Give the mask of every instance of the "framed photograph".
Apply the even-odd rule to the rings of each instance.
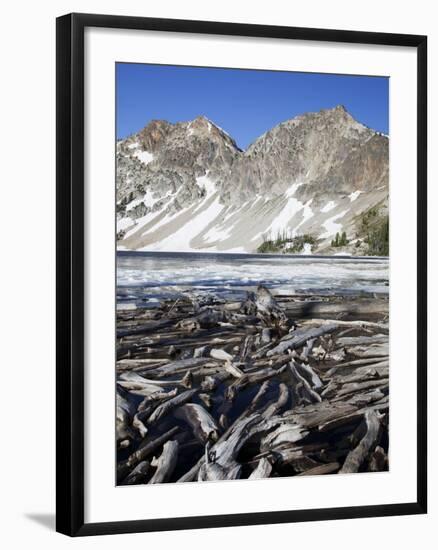
[[[57,19],[57,531],[72,536],[231,526],[426,513],[426,90],[427,42],[424,36],[81,14],[70,14]]]

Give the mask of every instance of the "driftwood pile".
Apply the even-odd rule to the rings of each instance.
[[[387,299],[380,297],[323,297],[299,295],[275,297],[261,285],[242,302],[225,301],[213,295],[184,294],[178,300],[164,301],[155,308],[118,312],[117,335],[117,484],[135,484],[216,480],[379,471],[388,470],[388,399],[389,385]]]

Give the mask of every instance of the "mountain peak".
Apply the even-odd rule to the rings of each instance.
[[[143,150],[152,152],[163,143],[170,131],[173,125],[166,120],[154,119],[149,122],[138,134],[138,138]]]
[[[240,151],[231,137],[204,115],[172,124],[164,120],[153,120],[139,133],[118,144],[117,163],[117,190],[119,238],[127,248],[178,249],[187,222],[187,247],[194,249],[256,251],[264,235],[295,231],[297,235],[311,234],[318,242],[316,250],[325,250],[335,233],[344,229],[348,236],[358,234],[360,215],[365,207],[386,203],[388,194],[388,140],[381,138],[371,139],[376,133],[354,119],[342,104],[330,108],[300,115],[277,125],[258,138],[244,153]],[[216,194],[202,192],[210,185]],[[191,221],[194,213],[200,216],[195,225]],[[155,227],[171,215],[172,221]],[[173,218],[180,211],[183,215]]]
[[[191,129],[195,129],[210,130],[212,126],[215,126],[208,118],[203,115],[198,115],[197,117],[187,123],[187,128]]]
[[[204,115],[199,115],[192,121],[196,122],[207,124],[212,122]]]
[[[169,128],[173,125],[172,124],[166,120],[162,119],[152,119],[143,129],[142,131],[161,129],[165,129]]]
[[[222,133],[227,134],[221,128],[207,117],[204,115],[198,115],[197,117],[190,122],[188,123],[189,127],[194,127],[206,129],[210,132],[213,127],[216,130],[220,131]]]
[[[344,105],[343,104],[339,104],[334,107],[323,109],[319,112],[320,114],[324,115],[342,117],[342,118],[347,117],[354,118],[348,111]]]

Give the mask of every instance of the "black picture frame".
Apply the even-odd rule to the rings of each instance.
[[[57,125],[57,335],[57,421],[56,530],[70,536],[78,536],[282,523],[414,514],[422,514],[427,512],[427,340],[427,209],[426,205],[427,127],[427,37],[423,36],[214,22],[117,16],[73,13],[57,18],[57,101],[56,105]],[[417,273],[418,278],[417,351],[417,497],[415,502],[365,506],[207,516],[168,518],[92,523],[84,523],[84,246],[84,31],[86,27],[96,27],[271,38],[396,46],[415,48],[417,53],[417,217],[418,240]]]

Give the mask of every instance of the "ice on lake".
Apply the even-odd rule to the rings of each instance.
[[[243,295],[245,290],[263,284],[277,294],[311,293],[330,294],[389,293],[389,258],[323,257],[280,255],[220,254],[191,253],[137,252],[118,252],[117,257],[117,275],[118,301],[137,300],[141,297],[145,301],[151,302],[163,297],[173,298],[188,290],[195,289],[200,292],[205,291],[229,295]]]

